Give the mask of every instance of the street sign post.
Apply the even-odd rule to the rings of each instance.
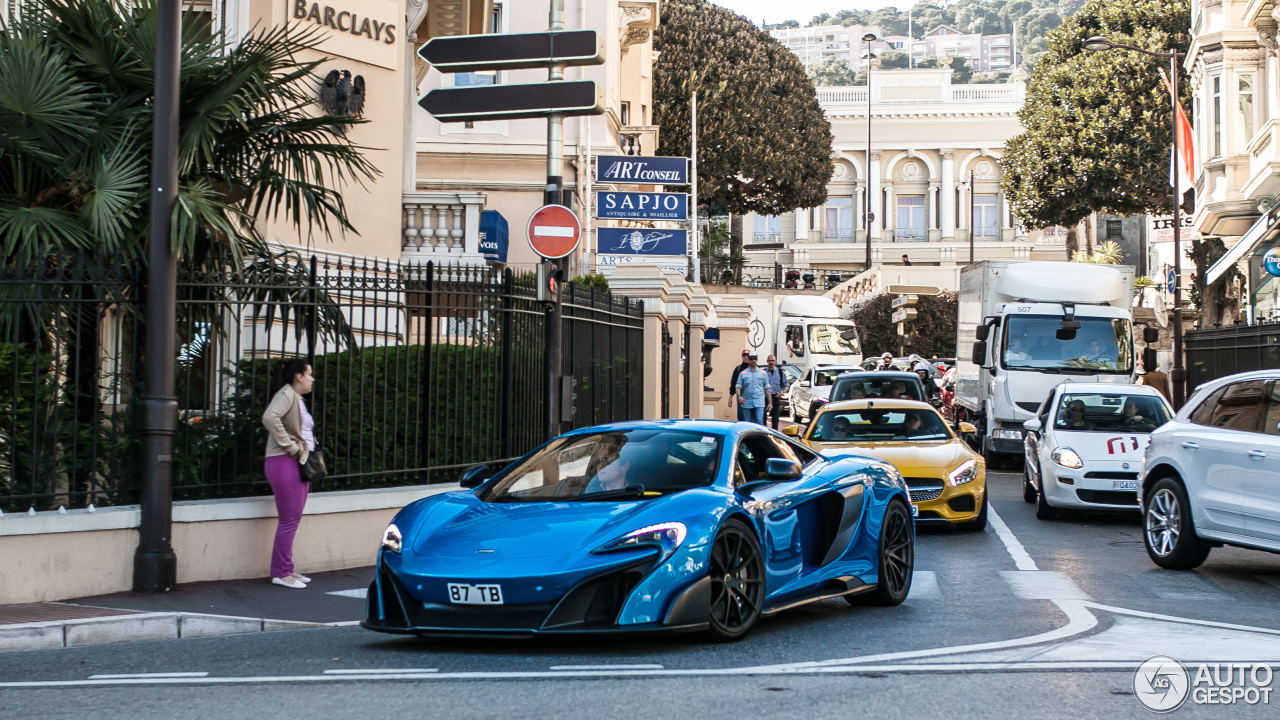
[[[689,185],[689,159],[682,157],[606,156],[598,156],[596,168],[596,181],[603,182],[662,185]]]
[[[552,114],[567,115],[598,115],[605,111],[605,101],[602,89],[592,80],[502,85],[484,85],[433,89],[419,100],[420,106],[440,122],[450,122],[498,120],[545,117]]]
[[[918,296],[912,295],[902,295],[891,299],[891,308],[895,309],[908,306],[915,306],[918,302]]]
[[[581,228],[578,218],[569,208],[559,205],[546,205],[534,212],[530,218],[527,228],[527,238],[532,248],[542,257],[553,260],[565,257],[575,250],[581,238]]]
[[[688,195],[681,193],[598,192],[596,202],[597,218],[648,221],[658,220],[669,221],[684,221],[688,219]]]
[[[541,68],[556,62],[568,66],[598,65],[604,63],[604,44],[594,30],[509,34],[485,34],[432,38],[418,52],[420,57],[439,71],[448,73],[487,70]]]
[[[917,315],[917,311],[913,308],[901,308],[895,311],[894,311],[891,317],[891,322],[896,323],[902,323],[909,322],[915,319]]]

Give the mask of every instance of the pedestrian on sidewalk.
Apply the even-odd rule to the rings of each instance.
[[[739,366],[736,366],[732,374],[729,390],[730,397],[729,402],[730,407],[733,407],[737,395],[736,390],[740,373],[749,367],[748,358],[750,352],[748,349],[744,349],[741,354],[742,361]],[[738,421],[745,420],[743,408],[739,402],[736,415]]]
[[[265,473],[273,493],[278,515],[278,522],[271,559],[271,582],[288,588],[303,589],[311,579],[296,572],[292,559],[293,545],[311,485],[301,479],[301,466],[316,448],[313,419],[302,396],[309,394],[315,384],[311,366],[303,359],[280,360],[275,367],[271,381],[271,400],[261,420],[268,431],[266,450]]]
[[[748,355],[749,367],[741,372],[738,376],[735,392],[743,412],[744,420],[765,426],[765,413],[771,406],[770,384],[767,373],[762,369],[758,367],[758,357],[754,352]]]
[[[770,416],[771,426],[774,430],[779,430],[781,405],[781,397],[784,387],[785,376],[776,362],[776,356],[771,354],[767,358],[767,366],[765,370],[770,382],[771,406]]]

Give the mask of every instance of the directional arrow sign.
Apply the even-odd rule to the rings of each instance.
[[[569,208],[559,205],[545,205],[537,210],[530,218],[527,229],[527,237],[533,249],[544,258],[553,259],[565,257],[574,251],[579,243],[581,227],[577,217]]]
[[[567,115],[597,115],[605,112],[604,94],[594,81],[563,81],[523,84],[470,86],[433,89],[419,100],[420,107],[442,122],[479,121],[543,117],[552,113]]]
[[[901,308],[895,311],[894,311],[891,317],[891,322],[896,323],[908,322],[914,320],[917,315],[917,311],[913,308]]]
[[[604,46],[594,29],[570,31],[517,34],[492,34],[439,37],[432,39],[418,51],[420,57],[439,71],[448,73],[544,67],[552,63],[561,63],[565,65],[596,65],[604,63]]]
[[[918,304],[918,297],[914,295],[906,295],[895,297],[891,300],[891,308],[898,308],[906,306],[912,306]]]

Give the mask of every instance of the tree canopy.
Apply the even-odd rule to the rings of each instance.
[[[852,86],[858,84],[865,84],[865,78],[861,83],[857,82],[855,75],[845,60],[837,57],[831,57],[818,64],[810,70],[809,75],[815,86]]]
[[[746,18],[702,0],[671,0],[664,4],[662,23],[655,37],[655,49],[661,53],[654,69],[654,123],[662,127],[659,155],[686,156],[690,153],[690,99],[693,92],[699,93],[698,146],[699,202],[721,206],[733,213],[779,214],[800,207],[815,207],[824,203],[831,170],[832,134],[811,82],[797,57]]]
[[[1190,45],[1188,0],[1089,0],[1080,11],[1050,35],[1049,50],[1032,74],[1020,118],[1026,131],[1005,143],[1003,188],[1012,198],[1014,212],[1030,226],[1073,225],[1094,211],[1121,215],[1169,211],[1168,177],[1172,127],[1169,96],[1158,72],[1169,60],[1120,49],[1094,53],[1083,49],[1082,41],[1100,34],[1114,41],[1154,51],[1184,50]],[[1190,87],[1179,63],[1180,88],[1184,105],[1190,96]]]

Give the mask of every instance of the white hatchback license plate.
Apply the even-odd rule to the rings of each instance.
[[[911,507],[912,517],[917,519],[919,513],[918,506],[912,503]]]
[[[1138,490],[1138,481],[1133,480],[1124,481],[1118,480],[1113,482],[1113,490]]]
[[[500,605],[504,603],[502,593],[501,586],[496,584],[476,585],[449,583],[447,588],[451,602],[455,604],[486,605]]]

